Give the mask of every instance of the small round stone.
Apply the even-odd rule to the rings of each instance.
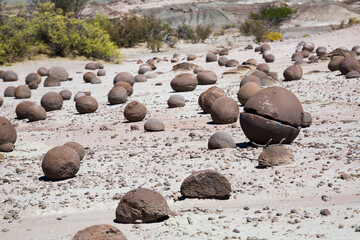
[[[217,98],[211,106],[211,117],[214,123],[219,124],[228,124],[236,122],[239,116],[239,107],[235,100],[231,98],[227,97],[223,96],[225,97],[221,97]]]
[[[145,122],[144,127],[145,131],[152,132],[163,131],[165,130],[165,126],[163,122],[161,120],[152,118],[150,119],[149,119]]]
[[[184,97],[183,97],[180,95],[173,95],[168,99],[167,103],[170,109],[171,108],[177,108],[184,107],[185,105],[185,101]]]
[[[52,76],[53,75],[57,77],[60,81],[67,81],[69,76],[68,72],[62,67],[57,66],[55,67],[51,67],[48,71],[48,76]]]
[[[13,97],[16,95],[14,95],[16,87],[12,86],[7,87],[4,91],[4,97]]]
[[[131,96],[133,93],[133,87],[127,82],[118,82],[113,86],[120,86],[126,89],[128,96]]]
[[[117,74],[114,78],[113,83],[114,85],[118,82],[120,81],[127,82],[132,86],[134,85],[135,81],[135,79],[130,73],[126,72],[121,72]]]
[[[94,74],[96,73],[90,72],[86,72],[85,74],[84,72],[83,79],[85,82],[86,83],[91,83],[91,80],[95,78],[96,78],[98,77]]]
[[[26,86],[27,85],[28,85],[32,82],[37,82],[38,84],[41,83],[41,76],[37,73],[31,73],[27,75],[25,79]]]
[[[14,92],[14,95],[16,99],[23,99],[30,98],[31,96],[31,91],[29,87],[25,85],[21,85],[17,87]]]
[[[141,103],[137,101],[133,101],[128,104],[127,105],[124,110],[124,117],[130,122],[134,122],[141,121],[145,118],[147,111],[146,106]]]
[[[102,69],[101,69],[97,71],[97,76],[105,76],[106,75],[106,71]]]
[[[283,146],[279,145],[281,146],[272,145],[264,149],[258,158],[259,167],[262,168],[277,166],[289,164],[293,163],[295,160],[293,153],[288,149]]]
[[[12,151],[15,143],[17,139],[17,131],[8,119],[4,117],[0,117],[0,152],[8,152]]]
[[[200,72],[197,74],[197,80],[199,85],[204,85],[215,84],[218,78],[215,72],[209,70],[205,70]]]
[[[61,95],[59,93],[55,92],[47,92],[49,93],[44,94],[41,99],[41,106],[47,111],[61,110],[63,103],[63,99]]]
[[[211,136],[208,142],[208,148],[211,149],[216,149],[231,148],[235,148],[236,146],[236,145],[233,139],[230,135],[225,132],[220,131],[218,132],[217,132]]]
[[[48,76],[45,80],[44,83],[44,87],[52,87],[61,86],[61,82],[59,78],[57,76],[53,75],[50,75],[52,76]]]
[[[11,70],[8,70],[4,72],[2,78],[4,82],[18,81],[16,80],[18,80],[18,76],[15,72]]]
[[[84,147],[80,144],[76,142],[68,142],[63,145],[71,148],[76,151],[79,156],[80,160],[82,160],[83,159],[85,155],[85,151]]]
[[[16,112],[17,119],[26,119],[27,117],[27,109],[32,105],[36,103],[28,101],[24,101],[20,103],[19,103],[15,109],[15,114]]]
[[[94,97],[90,96],[81,96],[76,100],[76,104],[75,106],[77,110],[80,114],[92,113],[96,111],[98,108],[98,103],[96,99]]]
[[[213,62],[217,61],[217,57],[216,54],[212,53],[210,53],[206,55],[206,62]]]
[[[47,116],[46,112],[44,108],[38,105],[34,104],[27,108],[27,117],[30,123],[31,122],[43,120],[45,120]]]
[[[245,105],[249,98],[255,94],[257,92],[261,90],[261,87],[257,84],[255,82],[251,82],[251,81],[245,84],[241,87],[240,88],[237,95],[239,102],[243,105]]]
[[[109,103],[113,105],[116,104],[121,104],[126,102],[128,97],[127,90],[121,86],[115,86],[109,91],[108,95],[108,99]]]
[[[78,232],[76,234],[72,239],[73,240],[126,240],[125,236],[120,230],[115,227],[114,227],[110,225],[102,224],[100,225],[94,225],[81,230]]]
[[[48,70],[46,68],[42,67],[40,67],[37,71],[37,73],[41,76],[47,76]]]
[[[63,90],[59,92],[59,93],[63,99],[64,100],[70,100],[72,95],[71,91],[67,90]]]
[[[143,75],[141,74],[139,74],[135,76],[135,82],[147,82],[147,78]]]

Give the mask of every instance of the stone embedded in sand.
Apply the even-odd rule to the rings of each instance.
[[[261,88],[257,83],[253,82],[249,81],[251,82],[249,82],[245,84],[241,87],[240,88],[237,94],[238,99],[241,104],[244,105],[245,105],[249,98],[255,94],[257,92],[261,90]]]
[[[220,50],[219,54],[220,56],[229,55],[229,49],[225,48],[221,49],[223,50]]]
[[[41,82],[41,76],[37,73],[31,73],[27,75],[25,79],[26,86],[27,85],[28,85],[32,82],[37,82],[39,85]]]
[[[313,52],[315,48],[315,45],[314,44],[310,42],[306,42],[303,46],[303,50],[302,48],[303,51],[306,50],[310,52]]]
[[[17,119],[26,119],[27,117],[27,111],[28,107],[36,103],[28,101],[24,101],[20,103],[19,103],[15,109],[15,114],[16,112]]]
[[[219,66],[226,66],[227,61],[228,63],[228,58],[224,56],[220,56],[222,57],[219,57],[218,62]]]
[[[106,75],[106,71],[102,69],[101,69],[97,71],[97,76],[105,76]]]
[[[147,79],[152,78],[156,78],[157,76],[157,74],[156,73],[152,71],[149,71],[143,74]]]
[[[198,57],[194,54],[190,54],[187,56],[187,60],[190,61],[192,61],[196,59]]]
[[[108,99],[109,103],[113,105],[116,104],[121,104],[126,102],[128,97],[127,91],[124,87],[120,86],[115,86],[109,91],[108,95]]]
[[[7,87],[4,91],[4,97],[14,97],[14,95],[16,87],[12,86]]]
[[[68,179],[74,177],[79,170],[80,166],[80,160],[79,156],[76,151],[69,147],[65,146],[59,146],[51,149],[46,153],[43,159],[42,164],[42,169],[45,175],[48,179],[57,181],[58,180],[63,180]]]
[[[148,189],[144,188],[138,188],[130,191],[125,194],[121,199],[116,210],[116,221],[122,223],[134,223],[139,221],[143,223],[149,223],[159,221],[167,217],[171,212],[165,199],[161,194],[153,190]]]
[[[345,75],[350,72],[353,71],[359,72],[360,74],[360,65],[359,61],[355,58],[351,57],[345,57],[339,64],[339,69],[341,73]]]
[[[172,70],[175,71],[193,71],[196,67],[197,69],[198,65],[191,63],[187,62],[183,62],[178,64],[177,64],[173,66]]]
[[[258,159],[259,166],[260,168],[264,168],[276,166],[285,165],[293,163],[295,160],[293,153],[288,149],[283,146],[279,145],[281,146],[273,145],[275,146],[269,146],[265,148],[259,156]]]
[[[63,90],[59,92],[59,93],[63,99],[64,100],[70,100],[72,95],[71,91],[67,90]]]
[[[208,53],[206,56],[206,62],[213,62],[217,61],[217,55],[213,53]]]
[[[247,65],[256,66],[258,65],[257,61],[254,59],[250,59],[246,60],[243,64],[243,65]]]
[[[55,67],[51,67],[48,71],[48,74],[46,75],[50,76],[53,75],[57,77],[60,81],[67,81],[69,76],[68,72],[62,67],[58,67],[59,66]]]
[[[0,117],[0,152],[11,152],[17,139],[17,131],[8,119],[4,117]]]
[[[216,76],[215,72],[209,70],[205,70],[200,72],[197,74],[197,80],[199,85],[204,85],[215,84],[217,80],[217,74]]]
[[[264,72],[259,70],[255,70],[255,71],[251,73],[251,75],[255,75],[256,76],[260,79],[264,77],[267,77],[267,74]]]
[[[42,67],[40,67],[39,69],[38,67],[37,73],[41,76],[47,76],[48,70],[46,68]]]
[[[275,61],[275,56],[273,54],[270,54],[266,55],[263,57],[266,63],[271,63]]]
[[[128,104],[127,105],[124,110],[124,117],[130,122],[134,122],[141,121],[145,118],[147,111],[145,105],[137,101],[133,101]]]
[[[235,148],[236,146],[236,145],[233,139],[230,135],[225,132],[220,131],[218,132],[217,132],[210,137],[208,143],[208,148],[211,149],[216,149],[231,148]]]
[[[57,76],[53,75],[50,75],[52,76],[48,76],[45,80],[44,83],[44,87],[50,87],[61,86],[61,82],[59,78]]]
[[[312,123],[312,117],[310,113],[308,112],[304,112],[304,115],[303,120],[301,126],[303,128],[310,127],[310,126]]]
[[[231,59],[227,61],[225,66],[228,67],[236,67],[240,64],[239,63],[236,59]]]
[[[44,94],[41,99],[41,106],[47,111],[61,110],[63,103],[63,99],[61,95],[59,93],[55,92],[47,92],[49,93]]]
[[[188,177],[184,180],[181,186],[181,193],[184,197],[195,198],[204,198],[227,199],[231,192],[231,185],[227,178],[223,175],[216,171],[212,170],[202,170],[194,172]]]
[[[95,62],[96,68],[97,69],[104,69],[104,65],[103,64],[99,62]]]
[[[302,50],[301,52],[296,52],[292,55],[291,60],[293,61],[302,60],[304,57]]]
[[[149,67],[151,66],[146,65],[144,66],[139,68],[138,73],[139,74],[143,74],[147,72],[151,71],[153,70]]]
[[[90,62],[85,65],[85,69],[90,70],[96,70],[97,69],[96,64],[95,62]]]
[[[76,101],[75,107],[80,114],[93,113],[98,109],[98,103],[96,99],[94,97],[90,96],[80,96]]]
[[[29,87],[25,85],[21,85],[17,87],[16,88],[14,92],[14,95],[16,99],[23,99],[30,98],[31,96],[31,91]]]
[[[8,70],[4,72],[2,78],[4,82],[16,81],[18,80],[18,76],[15,72],[11,70]]]
[[[283,143],[291,143],[296,138],[300,131],[300,126],[302,125],[304,112],[301,104],[297,97],[290,91],[284,88],[278,87],[269,87],[259,91],[250,98],[245,105],[244,110],[240,115],[240,124],[244,133],[250,141],[260,144],[266,144],[271,139],[271,144],[275,144],[283,141]]]
[[[177,57],[172,57],[170,61],[172,62],[170,63],[174,63],[179,61],[179,58]]]
[[[102,82],[100,78],[96,77],[94,78],[92,78],[90,83],[93,84],[101,84]]]
[[[360,73],[356,71],[351,71],[346,74],[346,79],[359,78],[360,78]]]
[[[195,75],[188,73],[184,73],[177,75],[171,82],[171,88],[176,92],[182,92],[193,91],[196,87],[198,83],[197,79],[195,76]]]
[[[263,71],[265,73],[269,73],[270,70],[269,66],[265,63],[264,63],[257,65],[257,68],[256,69],[260,71]]]
[[[129,73],[127,72],[122,72],[118,73],[114,78],[113,83],[115,85],[116,83],[120,81],[121,82],[127,82],[132,86],[133,86],[135,82],[135,78]]]
[[[83,159],[85,155],[85,151],[84,147],[80,144],[76,142],[68,142],[63,145],[71,148],[76,151],[81,161]]]
[[[226,96],[226,93],[221,89],[215,86],[214,86],[201,93],[201,94],[198,99],[198,103],[204,112],[205,113],[210,113],[211,111],[211,107],[214,101],[218,98],[224,96]]]
[[[133,93],[133,87],[127,82],[117,82],[114,86],[114,87],[116,86],[120,86],[126,89],[128,96],[131,96]]]
[[[239,107],[235,100],[229,97],[220,97],[215,100],[211,106],[211,110],[210,112],[213,123],[220,124],[228,124],[236,122],[238,118],[239,114]]]
[[[78,232],[76,234],[72,239],[73,240],[126,240],[126,238],[124,234],[118,229],[110,225],[102,224],[100,225],[94,225],[81,230]]]
[[[328,69],[331,71],[335,71],[339,70],[339,66],[340,62],[345,58],[340,56],[336,56],[332,58],[328,65]]]
[[[152,118],[150,119],[149,119],[145,122],[144,127],[145,131],[152,132],[160,131],[164,131],[165,130],[165,126],[164,124],[161,120]]]
[[[30,123],[31,122],[43,120],[45,120],[47,116],[46,112],[44,108],[38,105],[34,104],[32,105],[30,105],[27,109],[27,117]]]
[[[250,75],[245,77],[241,80],[240,84],[240,88],[241,87],[247,83],[249,82],[253,82],[259,85],[260,86],[261,86],[261,82],[260,78],[255,75]]]
[[[82,92],[78,92],[76,95],[75,93],[74,100],[76,103],[77,99],[83,96],[91,96],[91,92],[85,91],[80,91]]]
[[[139,74],[135,76],[135,82],[147,82],[147,78],[143,75],[141,74]]]
[[[321,57],[321,56],[325,55],[327,51],[326,47],[322,46],[319,46],[316,50],[316,52],[317,56]]]
[[[91,80],[95,78],[96,78],[98,77],[94,74],[96,73],[90,72],[86,72],[85,74],[84,72],[83,79],[85,82],[86,83],[91,83]]]
[[[286,81],[299,80],[302,78],[303,72],[302,67],[299,65],[293,65],[285,69],[283,75]]]
[[[170,96],[170,97],[167,102],[167,103],[170,109],[171,108],[177,108],[184,107],[185,105],[185,101],[184,97],[183,97],[180,95],[177,94],[175,95]]]

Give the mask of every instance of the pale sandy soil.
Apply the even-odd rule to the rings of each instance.
[[[59,59],[24,62],[0,69],[12,69],[19,74],[20,80],[14,83],[0,82],[0,94],[7,86],[23,84],[25,76],[41,67],[64,66],[75,80],[62,83],[61,87],[45,88],[41,85],[38,90],[33,90],[31,100],[40,103],[41,96],[48,91],[71,90],[73,94],[83,90],[90,91],[99,103],[99,108],[95,114],[77,115],[73,100],[65,101],[62,110],[48,113],[47,120],[32,123],[15,119],[15,107],[21,100],[6,98],[0,110],[0,116],[6,116],[16,126],[18,137],[14,152],[4,154],[5,160],[1,161],[0,188],[0,230],[0,239],[70,239],[78,230],[94,224],[110,224],[122,230],[128,239],[245,239],[252,236],[269,239],[359,239],[360,233],[354,230],[360,223],[360,183],[359,179],[360,143],[360,79],[347,80],[337,72],[327,72],[327,62],[303,65],[304,73],[320,69],[320,73],[304,75],[302,80],[291,82],[278,82],[278,86],[288,88],[296,94],[302,103],[304,109],[313,115],[313,126],[303,129],[296,140],[288,146],[294,153],[297,162],[291,165],[267,169],[257,169],[257,158],[262,148],[243,147],[247,141],[237,121],[235,128],[225,125],[212,125],[210,116],[202,114],[196,98],[210,86],[198,86],[194,92],[181,93],[187,100],[185,108],[168,109],[166,101],[173,93],[169,83],[176,74],[171,71],[173,63],[163,61],[156,64],[158,77],[135,85],[133,94],[128,101],[137,100],[145,104],[148,110],[146,118],[155,117],[164,121],[167,130],[157,133],[147,133],[143,131],[144,121],[134,124],[139,126],[140,131],[132,131],[123,116],[124,105],[107,105],[107,95],[116,72],[127,71],[135,75],[138,68],[137,59],[146,60],[155,56],[170,58],[177,51],[184,57],[194,51],[199,57],[193,62],[216,72],[219,77],[217,84],[236,100],[240,79],[239,75],[221,75],[226,69],[215,63],[205,63],[205,52],[216,49],[215,45],[181,45],[177,48],[157,54],[148,53],[143,48],[124,51],[128,56],[122,65],[105,64],[106,75],[100,85],[85,84],[82,79],[86,61]],[[128,191],[139,186],[151,188],[162,194],[175,214],[164,222],[138,225],[113,223],[118,200],[112,198],[117,193],[123,195]],[[68,141],[76,141],[88,148],[79,172],[75,178],[59,182],[50,182],[39,180],[42,176],[41,163],[43,155],[51,148]],[[189,199],[178,201],[181,182],[193,171],[202,169],[216,169],[227,177],[233,186],[230,200],[205,200]],[[270,64],[271,71],[278,72],[281,79],[283,70],[292,64],[290,58],[299,40],[312,41],[316,46],[325,45],[329,50],[344,46],[349,48],[360,43],[360,26],[344,30],[271,44],[276,61]],[[210,136],[218,130],[225,130],[239,143],[239,148],[211,151],[207,150],[207,142]],[[236,43],[229,56],[242,62],[250,58],[263,62],[260,55],[253,51],[242,51],[246,43]],[[320,216],[319,211],[325,208],[330,210],[331,216]],[[342,172],[352,175],[351,179],[343,180],[339,177]],[[321,199],[322,194],[331,199],[326,202]],[[9,213],[14,219],[1,219]],[[155,86],[159,81],[163,85]],[[190,138],[189,133],[196,133]]]

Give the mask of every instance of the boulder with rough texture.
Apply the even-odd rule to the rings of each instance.
[[[55,76],[61,81],[67,81],[69,76],[68,72],[62,67],[58,67],[58,66],[56,67],[52,67],[48,70],[48,74],[46,75],[50,76],[54,75]]]
[[[260,144],[267,144],[270,140],[270,144],[274,144],[282,142],[285,143],[291,143],[297,136],[300,131],[300,127],[303,121],[304,113],[301,103],[295,95],[290,91],[284,88],[278,87],[268,87],[257,92],[248,100],[244,107],[244,112],[240,114],[240,124],[243,131],[250,141]]]
[[[38,68],[37,73],[41,76],[47,76],[48,71],[49,70],[43,67],[39,67],[41,68]]]
[[[239,114],[239,107],[235,100],[231,98],[227,97],[223,96],[225,97],[220,97],[215,100],[211,106],[211,110],[210,112],[213,123],[220,124],[228,124],[236,122],[238,118]]]
[[[175,95],[170,96],[170,97],[167,102],[167,103],[170,109],[171,108],[177,108],[184,107],[185,105],[185,101],[184,97],[183,97],[180,95],[177,94]]]
[[[80,144],[76,142],[68,142],[63,145],[71,148],[76,151],[79,156],[80,160],[82,160],[83,159],[85,155],[85,151],[84,147]]]
[[[27,108],[27,117],[30,123],[31,122],[43,120],[45,120],[47,116],[46,112],[44,108],[38,105],[34,104]]]
[[[202,170],[194,172],[188,177],[184,180],[181,186],[181,193],[184,197],[195,198],[208,198],[223,199],[227,199],[231,192],[231,185],[227,178],[218,172],[213,170]]]
[[[135,81],[135,79],[130,73],[126,72],[121,72],[117,74],[114,78],[113,82],[114,86],[117,82],[127,82],[132,86],[134,85]]]
[[[184,73],[176,76],[171,82],[171,88],[176,92],[182,92],[193,91],[196,87],[198,83],[197,79],[195,76],[195,75],[188,73]]]
[[[38,84],[41,83],[41,76],[37,73],[31,73],[27,75],[25,79],[26,86],[27,85],[28,85],[33,82],[37,82]]]
[[[339,64],[339,69],[341,73],[345,75],[350,72],[353,71],[359,72],[360,74],[360,63],[357,58],[351,57],[345,57]]]
[[[328,65],[328,69],[331,71],[335,71],[339,70],[339,66],[340,62],[345,58],[341,56],[335,56],[337,57],[333,57],[329,63]]]
[[[163,131],[165,130],[165,126],[163,122],[161,120],[152,118],[146,121],[144,125],[144,130],[148,132],[152,132]]]
[[[211,149],[216,149],[231,148],[235,148],[236,146],[236,145],[233,139],[230,135],[225,132],[224,132],[221,131],[217,132],[210,137],[208,141],[208,148]]]
[[[63,99],[61,95],[59,93],[55,92],[49,92],[45,94],[44,94],[41,99],[41,106],[47,111],[51,111],[60,110],[62,107],[63,103]]]
[[[237,97],[239,101],[242,105],[245,105],[249,98],[255,94],[257,92],[261,90],[261,87],[257,84],[255,82],[251,82],[251,81],[245,84],[241,87],[240,88],[237,94]]]
[[[7,87],[4,91],[4,97],[13,97],[16,95],[14,95],[16,87],[12,86]]]
[[[303,72],[302,67],[299,65],[293,65],[285,69],[283,75],[286,81],[299,80],[302,78]]]
[[[57,76],[53,75],[50,75],[52,76],[48,76],[45,80],[44,83],[44,87],[52,87],[61,86],[61,82],[59,78]]]
[[[294,162],[295,160],[293,153],[288,149],[283,146],[273,145],[274,146],[269,146],[262,151],[258,158],[259,167],[262,168],[277,166],[290,164]]]
[[[127,91],[124,87],[120,86],[115,86],[109,91],[108,95],[108,99],[109,103],[113,105],[116,104],[121,104],[126,102],[128,97]]]
[[[69,147],[65,146],[59,146],[51,149],[46,153],[43,159],[42,164],[42,169],[45,175],[48,179],[57,181],[58,180],[63,180],[68,179],[74,177],[79,170],[80,166],[80,160],[79,156],[76,151]]]
[[[116,220],[121,223],[133,223],[137,222],[148,223],[159,221],[167,217],[171,212],[165,199],[161,194],[153,190],[148,189],[144,188],[137,188],[126,193],[121,199],[116,210]]]
[[[16,81],[18,80],[18,76],[15,72],[11,70],[8,70],[4,72],[2,76],[3,81],[6,82]]]
[[[72,95],[71,91],[67,90],[63,90],[59,92],[59,93],[65,102],[65,100],[70,100]]]
[[[117,228],[110,225],[102,224],[98,225],[94,225],[81,230],[78,232],[76,234],[72,239],[73,240],[126,240],[126,238],[124,234],[118,229]]]
[[[131,96],[133,93],[133,87],[127,82],[117,82],[114,86],[114,87],[116,86],[120,86],[126,89],[128,96]]]
[[[208,53],[206,56],[206,62],[214,62],[218,60],[217,57],[217,55],[213,53]]]
[[[197,74],[197,80],[199,85],[204,85],[215,84],[217,80],[218,77],[217,76],[215,73],[215,72],[209,70],[205,70],[200,72]]]
[[[4,117],[0,117],[0,152],[9,152],[13,150],[15,142],[16,142],[17,138],[17,131],[8,119]]]
[[[17,118],[18,119],[26,119],[27,117],[27,111],[28,107],[29,107],[34,104],[36,103],[28,101],[24,101],[20,103],[16,106],[15,111]]]
[[[211,106],[216,99],[223,96],[226,96],[226,93],[221,89],[215,86],[214,86],[201,93],[198,99],[198,103],[201,108],[204,112],[205,113],[210,113],[211,109]]]
[[[80,114],[93,113],[98,109],[98,103],[96,99],[94,97],[84,95],[86,96],[82,96],[77,99],[76,102],[75,106],[77,110]]]
[[[145,118],[147,111],[147,109],[144,104],[141,103],[137,101],[133,101],[128,104],[127,105],[124,110],[124,117],[130,122],[134,122],[141,121]]]
[[[30,98],[31,96],[31,91],[29,87],[25,85],[21,85],[17,87],[16,88],[14,92],[14,95],[16,99],[23,99]]]

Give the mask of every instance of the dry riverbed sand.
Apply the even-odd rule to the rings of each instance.
[[[64,66],[72,77],[73,81],[63,82],[61,87],[45,88],[41,85],[37,90],[32,90],[31,100],[39,104],[41,96],[49,91],[72,90],[73,96],[79,91],[90,91],[99,103],[99,108],[94,114],[78,115],[73,100],[65,101],[61,110],[48,113],[47,120],[32,123],[15,119],[15,107],[21,100],[6,98],[0,110],[0,115],[8,118],[16,127],[19,136],[12,153],[3,153],[4,159],[0,159],[0,210],[2,214],[0,222],[0,239],[70,239],[79,230],[94,224],[109,224],[118,228],[130,239],[248,239],[264,239],[360,239],[360,233],[360,126],[360,79],[347,79],[338,72],[328,72],[327,61],[303,65],[304,73],[302,80],[275,84],[293,91],[303,104],[303,109],[313,115],[313,123],[310,128],[303,129],[296,140],[287,147],[293,151],[297,163],[290,165],[258,170],[256,160],[263,149],[247,146],[248,141],[237,122],[234,126],[208,124],[212,121],[209,115],[202,114],[197,102],[199,94],[210,86],[198,86],[194,92],[180,93],[187,100],[184,108],[167,109],[167,100],[173,93],[169,83],[177,73],[171,71],[173,63],[162,61],[156,64],[158,76],[143,83],[134,83],[134,93],[127,101],[137,100],[146,105],[148,113],[144,121],[136,123],[127,123],[123,115],[124,105],[107,105],[107,94],[113,85],[114,73],[125,71],[135,75],[138,69],[137,59],[146,60],[155,56],[171,58],[172,54],[179,52],[184,59],[187,54],[194,53],[199,56],[193,63],[216,72],[219,77],[217,85],[235,100],[241,78],[239,74],[222,75],[227,68],[219,67],[217,63],[205,63],[206,50],[216,50],[215,45],[203,45],[199,48],[192,45],[181,45],[182,48],[156,54],[143,54],[140,49],[126,50],[127,57],[123,64],[119,65],[105,63],[106,77],[101,77],[102,85],[90,85],[83,82],[82,77],[86,61],[59,59],[50,59],[20,63],[2,69],[12,69],[19,74],[19,82],[0,82],[1,95],[7,86],[24,84],[25,76],[41,67]],[[130,190],[140,186],[156,190],[165,197],[174,215],[164,222],[149,224],[120,224],[113,222],[120,197]],[[65,181],[53,182],[42,180],[41,160],[48,150],[67,141],[76,141],[86,147],[86,154],[76,177]],[[271,71],[277,71],[281,80],[283,70],[292,64],[290,58],[300,40],[311,41],[317,46],[324,45],[329,50],[344,46],[349,48],[360,43],[360,26],[301,39],[293,39],[270,44],[277,61],[269,64]],[[180,186],[183,180],[195,170],[214,169],[225,175],[233,185],[230,200],[216,200],[180,199]],[[207,141],[212,134],[220,130],[229,133],[238,145],[237,149],[207,150]],[[236,48],[230,50],[229,58],[235,58],[241,62],[254,57],[259,63],[263,62],[261,56],[252,50],[244,51],[245,43],[236,43]],[[165,132],[151,133],[143,131],[143,123],[150,118],[160,118],[166,125]],[[320,214],[321,209],[328,209],[331,215],[325,216]],[[131,125],[137,125],[140,130],[130,130]],[[307,74],[315,69],[321,72]]]

